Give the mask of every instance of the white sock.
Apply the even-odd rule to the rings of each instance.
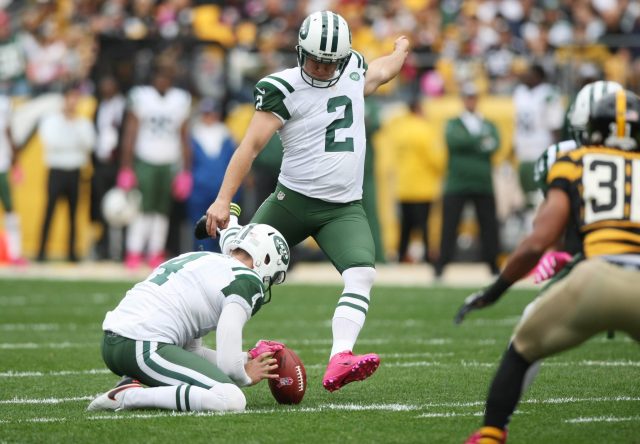
[[[164,253],[169,229],[169,218],[165,215],[156,213],[152,215],[152,220],[149,229],[150,233],[148,250],[149,256],[152,256]]]
[[[122,410],[128,410],[144,408],[154,408],[181,411],[243,411],[246,405],[246,400],[241,390],[235,385],[221,383],[208,390],[199,386],[187,385],[127,389],[121,393]]]
[[[5,226],[7,243],[8,255],[10,259],[14,260],[22,257],[21,242],[20,220],[18,215],[14,212],[5,214]]]
[[[332,321],[333,343],[330,358],[334,356],[335,354],[346,351],[352,351],[362,326],[346,318],[338,317],[334,317]]]
[[[343,292],[338,302],[332,322],[333,342],[330,358],[339,352],[348,351],[352,351],[360,331],[364,324],[369,306],[370,293],[376,274],[375,269],[371,267],[353,267],[344,271],[342,275],[345,284]]]
[[[127,231],[126,248],[127,253],[141,254],[146,246],[151,230],[152,215],[146,213],[142,213],[137,216],[129,226]]]

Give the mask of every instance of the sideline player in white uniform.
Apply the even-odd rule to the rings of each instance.
[[[134,286],[115,309],[107,313],[102,327],[105,332],[102,347],[102,356],[108,367],[123,378],[115,388],[99,396],[89,405],[88,410],[124,410],[142,408],[158,408],[182,411],[243,411],[247,402],[239,387],[255,384],[264,379],[278,377],[270,372],[278,368],[272,354],[284,346],[276,341],[261,341],[248,353],[242,350],[242,327],[270,298],[270,286],[284,281],[290,258],[288,245],[278,231],[267,225],[254,223],[239,228],[234,214],[231,228],[222,233],[224,254],[209,252],[192,252],[181,255],[162,264],[152,272],[148,278]],[[203,347],[202,338],[212,330],[216,330],[216,351]]]
[[[140,266],[146,247],[148,264],[153,268],[164,261],[164,252],[169,226],[169,218],[172,191],[176,199],[183,200],[190,194],[192,181],[190,172],[191,166],[191,152],[189,147],[187,126],[191,103],[191,95],[184,90],[172,86],[172,74],[165,68],[160,68],[153,74],[152,85],[134,87],[129,94],[129,106],[125,124],[121,167],[116,184],[127,191],[137,185],[142,195],[142,209],[140,214],[130,225],[127,233],[125,265],[133,270]]]
[[[333,345],[323,383],[327,390],[334,391],[348,383],[368,378],[379,366],[379,358],[377,354],[353,355],[352,351],[369,309],[370,292],[375,278],[375,246],[369,225],[361,202],[365,153],[364,98],[398,74],[408,53],[409,43],[405,37],[397,38],[393,53],[374,60],[367,66],[362,55],[351,49],[351,35],[346,20],[329,10],[310,14],[303,22],[299,32],[298,67],[285,70],[259,80],[254,90],[256,110],[243,139],[230,162],[220,191],[207,212],[207,232],[214,237],[218,227],[225,227],[229,219],[229,203],[249,170],[253,161],[277,130],[284,148],[282,166],[277,187],[256,212],[252,221],[272,225],[282,233],[290,245],[296,245],[309,236],[313,237],[343,277],[344,288],[335,310],[332,324]]]
[[[24,265],[26,262],[22,256],[20,220],[18,215],[14,210],[9,182],[9,172],[14,168],[14,179],[18,180],[20,175],[19,168],[16,164],[17,160],[17,149],[12,137],[10,120],[12,107],[10,97],[0,94],[0,201],[4,209],[4,228],[6,232],[8,254],[10,263],[17,265]]]
[[[534,164],[541,154],[543,149],[558,140],[558,133],[564,123],[565,111],[561,98],[555,87],[545,81],[546,77],[544,70],[540,65],[532,65],[526,73],[521,84],[516,87],[513,94],[513,101],[516,118],[516,122],[514,134],[514,150],[519,163],[519,172],[521,187],[525,194],[528,207],[533,210],[539,200],[539,195],[533,178]]]

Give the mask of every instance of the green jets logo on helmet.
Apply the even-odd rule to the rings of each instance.
[[[284,264],[288,266],[290,260],[290,256],[289,249],[286,242],[280,236],[274,235],[272,239],[275,245],[276,249],[280,255]]]
[[[307,38],[309,31],[310,24],[310,20],[308,16],[304,21],[300,29],[299,36],[300,40],[304,40]]]

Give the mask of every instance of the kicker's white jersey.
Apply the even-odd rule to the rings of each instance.
[[[129,108],[138,119],[139,127],[135,144],[135,155],[145,162],[156,165],[177,163],[181,156],[181,138],[180,134],[181,126],[190,115],[191,97],[189,93],[179,88],[170,88],[163,96],[153,86],[139,86],[132,89],[129,94]]]
[[[254,90],[256,110],[273,112],[285,125],[279,132],[284,151],[279,180],[283,185],[306,196],[330,202],[343,203],[361,199],[366,145],[364,114],[364,88],[367,65],[359,53],[352,51],[351,59],[337,84],[328,88],[312,87],[303,80],[299,67],[288,69],[263,78],[257,84]]]
[[[222,310],[227,303],[238,303],[246,310],[248,319],[259,310],[264,299],[262,282],[257,273],[230,256],[209,252],[191,252],[179,256],[164,263],[154,270],[146,280],[139,283],[129,290],[118,306],[114,310],[107,313],[102,328],[131,339],[174,344],[183,347],[194,339],[199,338],[216,329]]]
[[[7,129],[10,125],[11,103],[11,99],[6,96],[0,95],[0,173],[6,172],[10,169],[11,161],[11,149],[9,141],[7,137]]]
[[[550,146],[553,142],[552,131],[560,129],[564,122],[564,107],[560,96],[552,85],[544,83],[530,89],[524,85],[519,85],[514,92],[513,100],[516,116],[516,125],[514,135],[515,152],[519,160],[527,162],[535,162],[546,147]]]

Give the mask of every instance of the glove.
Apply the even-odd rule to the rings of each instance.
[[[566,252],[554,251],[552,252],[548,252],[544,254],[534,269],[534,283],[538,284],[552,277],[563,268],[571,260],[572,256]]]
[[[126,191],[129,191],[135,187],[137,183],[136,175],[132,169],[127,167],[123,167],[125,168],[121,168],[118,174],[116,183],[118,188],[120,188]]]
[[[454,323],[459,324],[463,321],[466,314],[471,311],[483,308],[495,303],[512,284],[500,276],[491,286],[473,293],[466,298],[463,305],[459,309],[454,318]]]
[[[172,188],[172,192],[174,197],[179,201],[183,201],[188,198],[191,193],[193,185],[193,179],[191,173],[188,171],[182,171],[177,174],[173,181]]]
[[[200,240],[205,239],[209,237],[206,227],[207,218],[206,213],[198,220],[194,228],[194,234],[196,238]],[[236,218],[240,216],[241,212],[241,207],[233,201],[230,205],[230,215],[236,216]]]
[[[257,345],[248,352],[251,359],[254,359],[263,353],[268,352],[276,352],[281,350],[285,348],[285,345],[276,341],[260,340],[255,344]]]

